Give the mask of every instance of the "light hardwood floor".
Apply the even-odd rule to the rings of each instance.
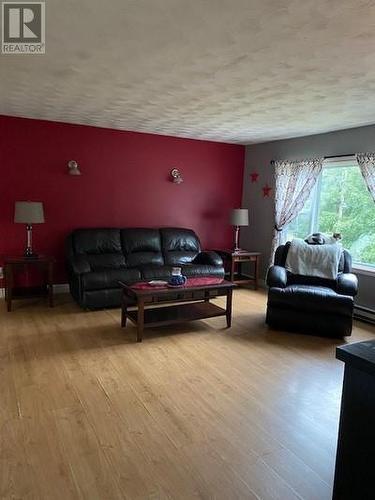
[[[16,499],[125,499],[161,498],[184,499],[329,499],[331,494],[343,368],[335,358],[335,347],[344,341],[269,331],[264,324],[265,293],[246,290],[235,290],[233,328],[224,329],[225,317],[155,330],[146,330],[143,344],[135,343],[135,328],[131,325],[121,331],[119,310],[83,312],[65,296],[57,296],[57,307],[49,309],[39,302],[16,303],[14,312],[6,313],[2,304],[0,315],[0,418],[1,425],[0,474],[0,497]],[[349,342],[373,338],[375,329],[357,322]]]

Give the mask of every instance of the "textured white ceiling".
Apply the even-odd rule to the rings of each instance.
[[[373,123],[375,119],[375,1],[362,0],[74,0],[46,0],[46,55],[0,55],[0,114],[37,118],[219,141],[249,143],[316,133]]]

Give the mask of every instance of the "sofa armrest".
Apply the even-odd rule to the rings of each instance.
[[[68,259],[68,265],[70,269],[73,274],[81,274],[86,273],[91,271],[91,267],[89,263],[83,255],[77,255]]]
[[[276,265],[269,267],[267,274],[266,282],[269,287],[273,287],[284,288],[287,286],[287,272],[285,268],[281,266]]]
[[[351,273],[343,273],[338,275],[336,289],[337,293],[344,295],[352,296],[353,297],[357,295],[358,291],[358,280],[357,276]]]
[[[223,260],[219,254],[213,251],[203,251],[198,254],[195,258],[192,263],[195,264],[211,265],[221,267],[223,266]]]

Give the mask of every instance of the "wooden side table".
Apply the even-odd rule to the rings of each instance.
[[[12,300],[20,298],[32,298],[40,296],[48,296],[49,306],[53,307],[54,303],[53,292],[53,275],[55,260],[53,257],[47,256],[39,256],[36,258],[29,258],[22,256],[16,257],[5,257],[4,262],[5,292],[5,297],[8,312],[12,311]],[[20,269],[26,270],[30,266],[36,266],[40,268],[44,271],[44,283],[39,287],[15,287],[14,284],[15,272]]]
[[[239,285],[253,285],[255,290],[258,288],[259,272],[259,268],[261,253],[257,252],[243,251],[237,253],[232,250],[223,249],[225,250],[215,250],[223,259],[224,263],[228,268],[229,280]],[[249,263],[253,268],[253,274],[250,276],[243,274],[242,263]]]

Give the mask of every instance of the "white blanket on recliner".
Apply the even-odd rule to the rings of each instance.
[[[342,245],[338,243],[319,245],[308,245],[305,241],[298,239],[293,239],[291,243],[287,256],[285,266],[288,271],[294,274],[309,276],[314,276],[333,280],[337,278],[339,262],[342,252]]]

